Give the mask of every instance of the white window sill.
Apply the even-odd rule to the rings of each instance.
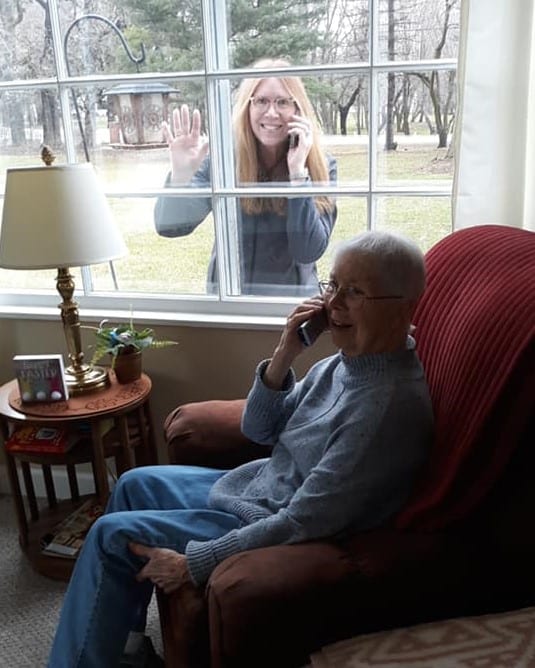
[[[141,310],[134,310],[134,322],[149,325],[153,324],[183,326],[240,329],[278,330],[284,325],[286,318],[282,316],[252,315],[241,314],[237,315],[220,313],[212,314],[189,312],[172,313]],[[0,319],[56,321],[61,321],[59,307],[0,306]],[[80,309],[79,316],[81,323],[92,322],[97,323],[104,319],[114,322],[128,322],[132,313],[128,310]]]

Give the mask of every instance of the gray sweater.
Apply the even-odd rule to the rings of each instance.
[[[271,545],[297,543],[324,537],[334,537],[379,525],[401,508],[408,496],[416,474],[427,456],[432,441],[433,427],[432,407],[422,367],[414,350],[414,341],[409,337],[406,351],[348,357],[340,353],[316,363],[301,381],[296,384],[294,373],[290,372],[281,391],[269,390],[261,380],[267,361],[260,364],[244,412],[242,430],[251,440],[275,446],[269,458],[250,462],[228,472],[215,483],[210,493],[209,506],[235,514],[242,520],[242,526],[219,538],[204,542],[190,541],[186,548],[189,571],[196,585],[203,583],[218,563],[234,553]]]
[[[246,214],[238,207],[238,238],[240,253],[241,294],[294,296],[316,294],[318,278],[315,264],[327,248],[336,219],[336,208],[322,214],[318,212],[312,197],[289,197],[286,215],[282,216],[272,212],[257,214]],[[176,198],[163,196],[157,199],[154,214],[156,231],[163,237],[176,237],[188,235],[202,222],[211,211],[212,206],[211,197]],[[210,162],[207,156],[190,183],[191,187],[210,187]],[[209,293],[217,292],[217,260],[214,246],[208,269],[207,289]],[[330,183],[336,183],[337,173],[335,159],[328,157]],[[169,176],[165,184],[169,187]]]

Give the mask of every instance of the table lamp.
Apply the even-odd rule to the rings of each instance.
[[[127,248],[113,219],[109,207],[91,163],[52,165],[54,156],[46,146],[41,153],[45,166],[7,169],[6,184],[0,240],[0,267],[11,269],[44,269],[57,268],[57,289],[63,301],[59,304],[70,363],[66,369],[66,383],[71,395],[105,388],[109,383],[107,369],[83,363],[78,305],[73,299],[74,280],[68,268],[105,262],[127,255]]]

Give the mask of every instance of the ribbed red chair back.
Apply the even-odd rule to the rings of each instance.
[[[397,527],[402,528],[436,529],[466,516],[483,498],[502,472],[519,438],[535,408],[534,351],[535,317],[535,233],[510,227],[486,225],[455,232],[437,243],[426,255],[428,287],[419,304],[415,316],[417,348],[426,372],[435,412],[436,436],[429,464],[413,497],[398,516]]]

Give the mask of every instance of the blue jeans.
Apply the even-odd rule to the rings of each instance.
[[[48,668],[117,668],[129,633],[139,626],[140,620],[144,620],[154,586],[149,582],[138,583],[134,578],[145,562],[129,550],[128,543],[132,541],[146,545],[167,548],[183,553],[189,540],[209,540],[220,536],[239,526],[238,518],[226,512],[208,509],[207,504],[209,492],[215,482],[225,471],[189,466],[150,466],[130,470],[120,477],[109,500],[105,514],[97,520],[88,533],[74,569],[64,600],[59,622],[49,658]]]

